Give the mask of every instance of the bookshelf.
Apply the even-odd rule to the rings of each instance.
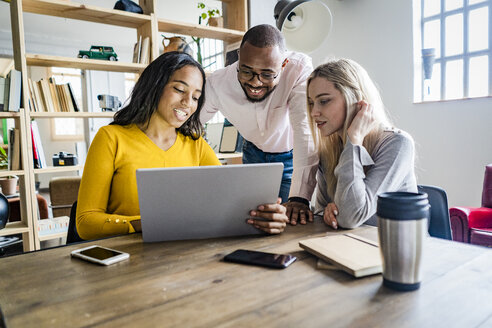
[[[24,13],[52,16],[135,29],[138,37],[150,37],[150,61],[159,56],[160,32],[222,40],[229,44],[240,41],[248,26],[247,0],[223,0],[226,28],[219,28],[158,18],[156,12],[156,0],[138,0],[144,11],[144,15],[87,5],[67,0],[11,0],[10,7],[15,67],[22,75],[22,86],[28,86],[28,66],[59,67],[116,72],[141,73],[147,65],[125,62],[63,57],[50,55],[26,53],[24,33]],[[32,118],[110,118],[115,114],[111,112],[94,113],[86,111],[78,112],[31,112],[22,108],[17,112],[0,112],[0,118],[14,119],[16,128],[20,129],[21,165],[23,169],[12,171],[0,171],[0,177],[11,175],[19,175],[19,185],[21,221],[7,224],[6,228],[0,230],[0,236],[22,234],[24,251],[28,251],[40,249],[40,241],[63,237],[61,233],[39,236],[37,222],[39,221],[35,187],[35,174],[81,171],[84,165],[34,169],[30,123]],[[22,87],[22,103],[27,105],[29,97],[29,89]],[[128,42],[134,44],[134,40]]]

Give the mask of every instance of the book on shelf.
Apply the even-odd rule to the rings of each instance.
[[[45,156],[37,123],[34,119],[31,123],[32,145],[33,150],[34,168],[43,168],[47,167],[46,159]]]
[[[137,41],[134,46],[133,58],[132,62],[135,63],[140,63],[140,55],[142,43],[142,36],[140,35]]]
[[[80,111],[80,108],[78,104],[74,93],[70,83],[67,83],[66,85],[68,90],[69,96],[70,94],[70,99],[72,103],[71,108],[73,108],[73,111],[78,112]]]
[[[8,166],[9,170],[19,170],[21,169],[20,152],[20,132],[18,128],[12,128],[10,129],[9,130],[9,139],[8,144],[9,142],[8,159]]]
[[[18,112],[22,105],[21,97],[22,79],[21,72],[14,69],[12,69],[7,75],[5,79],[3,101],[4,105],[3,107],[3,111],[7,111]]]
[[[4,96],[5,92],[4,91],[6,87],[6,78],[0,76],[0,111],[3,111],[4,109]]]
[[[43,236],[49,235],[53,234],[64,233],[68,232],[69,220],[69,216],[58,217],[38,220],[37,225],[38,235]]]
[[[139,63],[143,64],[147,64],[149,63],[150,49],[150,38],[148,37],[144,37],[146,38],[143,38],[141,50],[140,59]]]
[[[43,145],[41,142],[41,136],[39,133],[38,122],[37,122],[33,120],[31,123],[31,129],[33,140],[33,151],[34,149],[34,145],[36,145],[36,150],[39,161],[39,168],[42,168],[47,167],[46,161],[46,157],[44,155]]]
[[[54,111],[57,112],[61,112],[61,108],[60,104],[59,95],[57,90],[56,85],[54,78],[51,77],[47,79],[49,83],[48,83],[51,95],[52,103],[53,101]]]
[[[54,107],[50,89],[48,80],[44,79],[42,79],[36,83],[40,84],[39,85],[39,89],[41,93],[43,101],[44,107],[45,108],[47,112],[55,112],[55,108]]]

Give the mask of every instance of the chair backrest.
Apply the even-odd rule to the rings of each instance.
[[[50,199],[53,215],[54,217],[63,216],[69,216],[72,205],[77,200],[78,194],[81,178],[80,176],[72,176],[68,177],[55,177],[51,179],[49,183]]]
[[[492,208],[492,164],[490,164],[486,166],[484,179],[482,195],[482,207],[485,207]]]
[[[445,190],[439,187],[423,185],[419,185],[418,188],[419,192],[423,192],[427,193],[430,206],[431,206],[430,212],[430,216],[429,225],[428,231],[431,236],[440,238],[445,239],[452,240],[452,235],[451,231],[449,214],[447,196]]]
[[[67,239],[66,244],[68,244],[83,241],[78,234],[76,226],[76,215],[77,201],[75,201],[72,206],[70,212],[70,217],[68,230],[67,235]]]

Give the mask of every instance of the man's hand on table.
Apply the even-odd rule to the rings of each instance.
[[[247,219],[246,223],[253,225],[254,227],[270,234],[278,234],[284,231],[286,224],[289,220],[286,214],[286,209],[281,203],[280,197],[275,204],[267,204],[259,205],[256,210],[250,211],[250,215],[255,218]]]
[[[313,222],[313,214],[308,205],[301,202],[293,201],[289,201],[283,205],[287,208],[286,214],[289,219],[291,225],[296,225],[299,220],[299,224],[306,224],[308,220],[309,222]]]

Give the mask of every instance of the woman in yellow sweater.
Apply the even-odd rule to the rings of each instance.
[[[133,90],[130,103],[114,115],[114,120],[110,125],[100,128],[90,146],[79,191],[76,224],[80,237],[87,240],[140,231],[140,214],[137,191],[136,176],[136,169],[141,168],[190,166],[220,165],[215,153],[202,137],[202,126],[199,120],[200,110],[204,101],[205,74],[201,66],[189,55],[171,51],[160,56],[143,71]],[[271,221],[248,220],[249,223],[269,233],[279,233],[283,230],[287,221],[284,207],[278,204],[266,204],[251,212],[252,216],[269,219]]]

